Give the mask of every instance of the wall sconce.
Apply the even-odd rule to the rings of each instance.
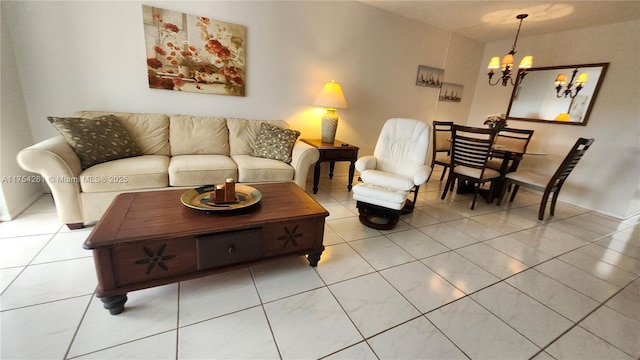
[[[314,101],[312,105],[320,106],[328,109],[322,118],[322,143],[334,143],[338,122],[338,117],[336,113],[336,108],[347,109],[347,103],[342,90],[340,84],[332,80],[330,83],[326,83],[323,88]]]
[[[580,74],[575,82],[576,87],[575,92],[572,92],[572,88],[574,84],[574,80],[578,70],[577,67],[573,72],[571,79],[567,85],[567,76],[562,73],[558,75],[555,81],[557,94],[555,95],[559,98],[568,96],[573,99],[580,91],[585,83],[586,83],[588,78],[588,73],[584,72]],[[562,86],[566,84],[566,89],[562,91]]]
[[[488,74],[490,86],[496,86],[502,79],[502,85],[507,86],[508,81],[514,86],[519,85],[527,74],[527,69],[531,68],[533,64],[533,56],[527,55],[521,61],[518,67],[518,74],[520,74],[519,79],[517,78],[515,84],[511,76],[511,71],[513,68],[515,51],[518,37],[523,19],[528,18],[528,14],[520,14],[515,17],[520,20],[520,22],[514,42],[511,51],[504,56],[501,62],[499,57],[492,57],[487,68],[491,71]],[[502,76],[493,83],[491,81],[494,74],[494,69],[498,69],[501,68]]]

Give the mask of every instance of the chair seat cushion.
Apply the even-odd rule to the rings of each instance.
[[[80,185],[83,192],[129,191],[134,190],[168,187],[168,175],[169,157],[162,155],[145,155],[141,156],[115,160],[95,165],[87,169],[80,174]]]
[[[442,152],[438,153],[437,153],[435,157],[435,162],[439,163],[450,164],[451,160],[451,156],[446,153]]]
[[[354,186],[352,190],[354,199],[360,201],[396,210],[399,210],[403,208],[407,197],[408,192],[401,190],[378,186],[368,183],[361,183]]]
[[[522,172],[518,171],[518,172],[509,173],[505,178],[519,182],[526,183],[537,187],[543,189],[546,187],[550,179],[549,177],[540,175],[535,173],[527,172]]]
[[[198,186],[224,183],[227,178],[237,179],[237,167],[234,161],[230,157],[223,155],[180,155],[172,157],[169,166],[169,181],[171,186]]]
[[[413,180],[405,176],[397,174],[389,173],[384,171],[378,170],[367,170],[362,172],[360,176],[364,184],[369,184],[381,187],[396,189],[404,191],[408,191],[412,189],[414,185]]]
[[[478,169],[461,165],[459,165],[454,168],[454,173],[473,178],[480,179],[481,171],[482,170]],[[500,173],[494,169],[486,168],[483,175],[481,180],[491,179],[495,178],[500,177]]]

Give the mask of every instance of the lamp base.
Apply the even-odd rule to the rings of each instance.
[[[338,117],[334,109],[327,109],[327,111],[322,118],[322,143],[334,143],[338,124]]]

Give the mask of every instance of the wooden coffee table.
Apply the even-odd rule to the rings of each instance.
[[[209,213],[186,207],[179,199],[186,190],[168,190],[119,194],[85,241],[84,248],[93,251],[98,280],[97,296],[103,301],[104,307],[114,315],[123,311],[127,292],[191,279],[250,265],[262,260],[285,256],[306,255],[311,266],[316,266],[324,249],[323,240],[325,217],[329,215],[326,210],[294,183],[264,183],[251,186],[262,192],[262,201],[249,208],[223,214]]]

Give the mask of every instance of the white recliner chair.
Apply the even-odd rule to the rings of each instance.
[[[416,201],[419,187],[429,179],[432,168],[426,164],[430,138],[429,125],[418,120],[403,118],[393,118],[386,121],[378,138],[373,155],[359,158],[355,164],[355,168],[360,174],[361,182],[353,187],[353,197],[357,202],[361,222],[370,227],[378,229],[391,229],[396,225],[401,214],[407,214],[412,212]],[[413,201],[407,199],[409,192],[414,192]]]

